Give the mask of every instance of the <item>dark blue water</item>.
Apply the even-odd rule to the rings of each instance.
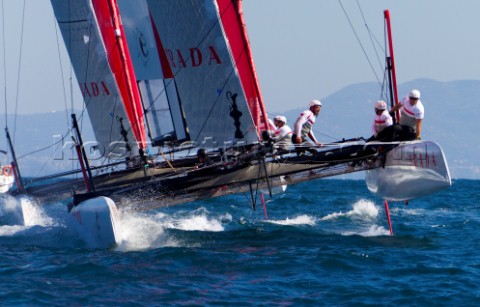
[[[91,249],[74,230],[63,204],[51,204],[32,209],[32,218],[24,223],[30,226],[17,226],[9,211],[16,201],[4,199],[0,209],[0,301],[2,305],[243,305],[411,305],[475,306],[480,304],[480,181],[456,180],[450,189],[426,198],[413,201],[407,206],[402,203],[390,203],[394,237],[390,236],[382,201],[369,193],[363,181],[349,180],[321,180],[289,187],[287,193],[267,203],[268,222],[260,205],[252,212],[247,195],[230,196],[146,213],[122,213],[123,244],[113,249]]]

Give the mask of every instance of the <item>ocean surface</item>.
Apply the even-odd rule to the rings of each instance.
[[[73,226],[64,204],[44,204],[40,207],[31,206],[29,218],[21,226],[12,212],[18,201],[10,197],[0,199],[0,302],[2,306],[34,305],[67,306],[93,305],[172,306],[208,305],[213,306],[302,306],[363,306],[374,305],[407,306],[480,306],[480,180],[455,180],[451,189],[408,203],[389,203],[394,236],[390,236],[382,200],[372,195],[361,180],[319,180],[288,187],[286,193],[269,200],[266,205],[267,220],[260,202],[254,212],[246,194],[218,198],[150,212],[120,212],[124,239],[122,245],[108,249],[98,249],[88,246]]]

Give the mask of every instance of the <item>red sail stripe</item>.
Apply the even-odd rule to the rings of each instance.
[[[223,27],[227,37],[239,75],[246,97],[248,105],[259,134],[262,128],[267,129],[267,124],[268,120],[260,89],[251,51],[242,11],[241,1],[237,0],[216,0],[218,6]]]
[[[119,17],[118,7],[115,0],[92,0],[92,2],[106,49],[109,53],[108,59],[121,94],[125,109],[127,113],[128,119],[131,124],[135,138],[140,148],[144,149],[146,145],[146,137],[145,128],[143,122],[143,115],[140,96],[136,83],[136,79],[128,48],[123,26]],[[116,28],[121,32],[119,37],[115,32]]]
[[[161,40],[157,29],[155,25],[152,17],[150,11],[149,14],[152,25],[152,27],[154,34],[155,40],[157,47],[158,52],[159,50],[159,57],[163,73],[164,78],[169,79],[174,77],[173,74],[172,70],[168,61],[166,53]]]

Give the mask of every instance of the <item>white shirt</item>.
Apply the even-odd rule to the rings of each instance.
[[[421,101],[422,100],[418,100],[415,105],[412,106],[409,101],[409,97],[405,97],[401,102],[402,106],[400,110],[401,114],[400,123],[402,125],[410,126],[415,129],[416,129],[416,120],[419,119],[423,119],[424,117],[424,107]]]
[[[281,127],[276,129],[274,135],[274,139],[277,144],[277,147],[280,149],[288,150],[288,148],[291,144],[292,135],[293,133],[290,127],[285,124]]]
[[[374,118],[374,121],[372,127],[372,133],[375,137],[385,128],[389,126],[393,125],[393,120],[388,111],[384,110],[380,115],[376,114]]]
[[[309,135],[313,136],[314,142],[315,140],[314,136],[311,132],[312,127],[315,123],[316,117],[313,112],[309,110],[304,110],[306,111],[302,112],[296,122],[295,127],[295,134],[298,136],[296,137],[300,136],[305,139],[306,139],[307,135]]]

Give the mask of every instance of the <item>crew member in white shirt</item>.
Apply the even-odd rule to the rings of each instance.
[[[393,120],[391,116],[387,110],[387,105],[385,101],[381,100],[375,102],[375,113],[374,120],[372,126],[372,133],[374,137],[375,138],[380,139],[379,134],[386,128],[393,125]]]
[[[414,89],[409,92],[408,96],[404,98],[401,102],[397,103],[391,110],[391,112],[395,112],[400,109],[400,120],[399,124],[402,126],[407,126],[412,128],[415,134],[416,139],[419,140],[421,137],[422,127],[422,123],[424,116],[424,107],[420,99],[420,91],[415,89]]]
[[[299,116],[295,124],[294,133],[292,137],[292,141],[296,144],[300,144],[306,141],[308,136],[312,142],[316,145],[322,146],[322,143],[318,142],[315,137],[312,128],[315,123],[316,119],[319,114],[321,110],[322,103],[318,100],[312,100],[309,105],[309,109],[302,112]]]
[[[277,149],[280,151],[288,151],[289,147],[292,143],[292,135],[293,133],[290,127],[286,124],[287,122],[286,117],[282,116],[276,116],[274,119],[274,124],[276,128],[275,132],[274,133],[274,140],[276,144]]]

